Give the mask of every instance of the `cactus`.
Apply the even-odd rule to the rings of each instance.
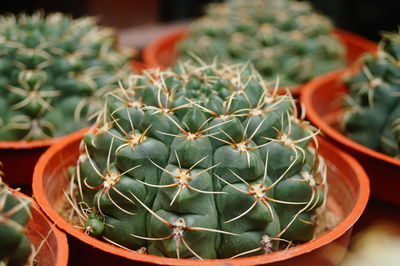
[[[227,258],[263,254],[286,248],[291,244],[303,243],[313,238],[315,220],[326,198],[326,173],[324,161],[309,144],[318,132],[298,113],[291,95],[277,95],[278,83],[270,85],[249,64],[221,65],[216,63],[209,65],[186,62],[178,64],[175,71],[146,70],[144,74],[131,76],[127,88],[122,87],[108,94],[105,107],[99,116],[96,126],[82,139],[81,152],[75,167],[70,169],[72,191],[68,196],[69,201],[79,213],[82,231],[129,250],[146,249],[149,253],[161,256],[180,258]],[[274,85],[274,91],[268,90]]]
[[[377,54],[366,54],[361,59],[361,66],[356,72],[350,75],[345,78],[345,84],[349,92],[344,101],[344,112],[341,122],[341,129],[348,137],[361,144],[370,148],[384,153],[396,158],[400,158],[400,67],[399,63],[400,59],[400,32],[398,33],[385,33],[378,47]]]
[[[326,18],[316,13],[309,3],[289,0],[232,0],[225,3],[211,4],[206,11],[206,15],[190,25],[188,36],[178,44],[179,59],[184,59],[194,54],[211,63],[215,56],[226,62],[236,62],[251,61],[266,80],[275,79],[279,74],[282,86],[296,85],[304,83],[312,78],[321,74],[344,66],[344,50],[341,43],[331,34],[332,28],[331,22]]]
[[[30,256],[32,248],[31,244],[25,233],[25,227],[31,217],[30,210],[30,199],[19,197],[13,194],[2,181],[0,176],[0,265],[6,265],[13,266],[26,265]]]
[[[129,60],[133,53],[129,50],[117,50],[114,30],[96,26],[96,19],[91,17],[85,17],[78,19],[73,19],[60,13],[53,13],[46,16],[39,11],[31,15],[21,14],[17,16],[10,15],[0,16],[0,140],[35,140],[62,136],[88,125],[88,119],[98,111],[103,106],[101,97],[105,92],[115,88],[118,80],[130,72]]]

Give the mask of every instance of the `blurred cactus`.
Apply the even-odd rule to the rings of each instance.
[[[275,79],[278,74],[281,79],[281,85],[297,85],[305,82],[318,75],[343,66],[344,62],[343,58],[344,50],[341,43],[331,34],[332,28],[331,22],[326,18],[316,13],[309,3],[289,0],[232,0],[225,3],[209,5],[205,16],[194,22],[190,25],[188,37],[178,45],[180,59],[195,54],[210,63],[215,56],[226,62],[236,62],[251,61],[265,79]]]
[[[54,13],[44,16],[40,11],[32,15],[21,14],[17,16],[10,15],[0,16],[0,140],[36,140],[62,136],[88,125],[88,118],[97,112],[102,106],[102,95],[116,86],[118,80],[131,71],[129,61],[134,51],[117,49],[115,34],[112,29],[97,27],[95,18],[89,17],[73,19],[60,13]]]
[[[7,185],[2,182],[0,176],[0,265],[6,265],[13,266],[26,265],[32,249],[31,244],[25,233],[25,227],[31,217],[30,210],[30,200],[14,195],[14,193],[10,191]]]
[[[345,83],[349,91],[349,93],[345,99],[345,110],[342,121],[341,126],[346,135],[355,141],[370,148],[387,154],[396,158],[400,158],[400,54],[400,33],[385,33],[379,45],[377,54],[366,54],[361,60],[361,65],[359,70],[354,74],[347,77]]]

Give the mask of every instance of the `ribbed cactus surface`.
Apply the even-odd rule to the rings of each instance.
[[[108,94],[106,104],[95,128],[84,137],[81,148],[82,152],[71,172],[72,183],[77,190],[69,196],[81,210],[80,217],[82,228],[85,232],[122,247],[133,250],[145,247],[149,253],[161,256],[183,258],[225,258],[263,254],[285,248],[291,244],[303,243],[313,238],[317,211],[324,201],[326,190],[326,174],[324,161],[309,144],[318,132],[297,112],[291,95],[277,95],[278,84],[267,84],[251,66],[243,64],[231,65],[185,63],[178,65],[174,71],[149,70],[143,75],[132,75],[127,88],[122,87]]]
[[[0,17],[0,140],[34,140],[62,136],[88,125],[88,119],[103,106],[101,97],[105,92],[115,88],[117,81],[130,71],[129,60],[133,51],[118,50],[114,30],[107,28],[97,27],[95,18],[89,17],[73,19],[60,13],[53,13],[46,16],[40,12],[30,15],[6,15]]]
[[[207,8],[205,16],[195,21],[190,25],[188,35],[178,46],[180,58],[186,58],[195,54],[210,63],[216,57],[227,62],[242,62],[251,61],[265,79],[275,79],[278,74],[281,78],[281,86],[301,84],[320,74],[342,67],[344,63],[343,58],[344,50],[342,45],[332,34],[332,24],[328,19],[316,13],[309,3],[290,0],[232,0],[225,3],[212,4]]]

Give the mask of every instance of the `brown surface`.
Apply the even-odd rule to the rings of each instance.
[[[89,15],[98,16],[101,24],[118,28],[125,28],[140,24],[149,23],[153,23],[158,20],[159,4],[160,0],[147,0],[143,1],[121,0],[112,1],[108,0],[88,0],[87,7]]]

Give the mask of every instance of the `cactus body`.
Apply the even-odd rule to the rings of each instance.
[[[194,54],[206,61],[211,63],[215,56],[226,62],[252,62],[265,79],[275,79],[279,74],[282,86],[297,85],[303,83],[321,74],[344,66],[343,58],[344,50],[340,42],[331,35],[332,26],[329,20],[315,13],[309,3],[286,0],[252,0],[248,1],[232,0],[221,4],[211,4],[206,11],[206,15],[190,25],[188,36],[177,46],[181,59]]]
[[[29,256],[31,252],[31,243],[25,234],[24,229],[30,218],[30,200],[16,196],[10,191],[6,185],[2,183],[0,178],[0,264],[5,265],[13,266],[26,265]]]
[[[400,158],[400,70],[400,66],[398,62],[400,61],[400,33],[388,33],[383,36],[376,55],[367,54],[362,58],[360,70],[345,79],[345,83],[349,91],[344,104],[345,110],[341,124],[343,132],[352,139],[357,142],[372,149],[380,151],[396,158]]]
[[[31,16],[23,14],[17,16],[9,15],[0,17],[0,140],[30,140],[43,139],[62,136],[88,125],[88,118],[98,111],[102,106],[102,95],[116,86],[118,80],[130,71],[129,59],[132,51],[121,51],[116,48],[116,41],[113,30],[96,26],[96,20],[90,17],[74,19],[56,12],[45,16],[38,12]]]
[[[316,133],[313,127],[298,116],[291,96],[269,91],[269,87],[252,67],[245,65],[200,65],[186,63],[181,65],[174,71],[147,71],[145,75],[131,77],[128,88],[121,88],[107,95],[107,107],[99,118],[96,128],[86,135],[82,143],[82,152],[73,171],[72,179],[77,185],[76,202],[85,201],[86,210],[91,211],[84,226],[87,233],[128,249],[147,248],[149,253],[161,256],[183,258],[225,258],[268,253],[284,248],[290,243],[301,243],[312,239],[315,225],[316,210],[323,204],[326,183],[324,162],[308,144]]]

